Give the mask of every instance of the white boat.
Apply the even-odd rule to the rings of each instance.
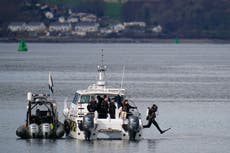
[[[118,105],[116,100],[115,103],[116,107],[114,117],[112,117],[109,113],[104,117],[102,118],[98,109],[94,112],[89,112],[87,108],[91,98],[95,98],[99,96],[107,96],[108,99],[112,99],[116,98],[119,94],[122,101],[126,98],[125,93],[125,89],[119,88],[113,88],[107,87],[106,77],[105,79],[106,66],[104,65],[102,59],[102,64],[98,66],[98,76],[96,84],[89,85],[88,89],[82,90],[77,90],[72,101],[69,107],[65,104],[63,112],[65,119],[64,124],[67,135],[70,137],[82,140],[110,139],[133,140],[140,140],[142,137],[142,131],[143,127],[142,123],[141,116],[137,108],[130,108],[130,112],[127,116],[122,114],[122,106],[118,110]],[[95,101],[98,103],[100,101]],[[133,103],[129,105],[134,105]]]

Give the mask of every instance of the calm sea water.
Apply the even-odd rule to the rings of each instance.
[[[229,115],[230,105],[230,45],[226,44],[181,44],[177,45],[171,44],[92,44],[70,43],[60,44],[52,43],[48,44],[44,43],[28,43],[29,52],[24,53],[20,53],[16,51],[18,44],[12,43],[0,43],[0,144],[1,152],[8,153],[38,153],[42,152],[51,153],[79,152],[117,153],[138,152],[173,153],[227,153],[230,149],[230,119]],[[84,89],[90,84],[95,82],[96,76],[96,66],[101,63],[100,53],[100,49],[104,49],[104,61],[108,66],[107,76],[109,85],[119,87],[121,82],[123,65],[125,68],[125,74],[123,87],[127,89],[127,94],[129,98],[135,102],[142,114],[144,123],[146,108],[155,102],[159,107],[159,112],[157,119],[162,129],[170,127],[173,129],[162,135],[153,126],[149,129],[144,130],[144,139],[138,142],[120,141],[98,141],[86,142],[73,139],[43,140],[22,140],[17,138],[15,134],[16,128],[24,122],[26,110],[26,94],[28,91],[45,93],[48,92],[48,73],[52,72],[54,83],[55,97],[58,102],[58,106],[60,120],[63,120],[62,112],[63,106],[63,102],[66,96],[71,101],[74,91],[78,89]]]

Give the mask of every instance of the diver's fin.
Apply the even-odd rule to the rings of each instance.
[[[164,130],[160,133],[162,134],[170,130],[172,128],[169,128]]]

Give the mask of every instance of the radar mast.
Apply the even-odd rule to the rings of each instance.
[[[104,63],[104,59],[103,48],[101,51],[101,65],[98,65],[97,69],[98,67],[98,72],[97,85],[100,86],[105,86],[106,82],[105,77],[105,72],[107,68],[106,64],[105,66]]]

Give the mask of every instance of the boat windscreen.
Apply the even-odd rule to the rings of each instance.
[[[98,97],[101,97],[103,100],[105,96],[109,98],[110,100],[114,99],[116,101],[120,101],[120,102],[125,98],[122,96],[121,95],[119,100],[117,99],[117,95],[103,95],[105,94],[101,95],[103,94],[97,94],[99,95],[96,94],[94,95],[81,95],[80,98],[80,103],[89,103],[91,99],[92,98],[96,99],[97,103],[98,101]],[[78,98],[76,98],[76,95],[75,97],[77,100]],[[74,103],[77,103],[77,101],[76,99],[76,102]]]
[[[72,103],[76,104],[78,100],[79,94],[77,93],[75,93],[74,98]]]
[[[80,102],[81,103],[89,103],[90,99],[90,95],[81,95]]]

